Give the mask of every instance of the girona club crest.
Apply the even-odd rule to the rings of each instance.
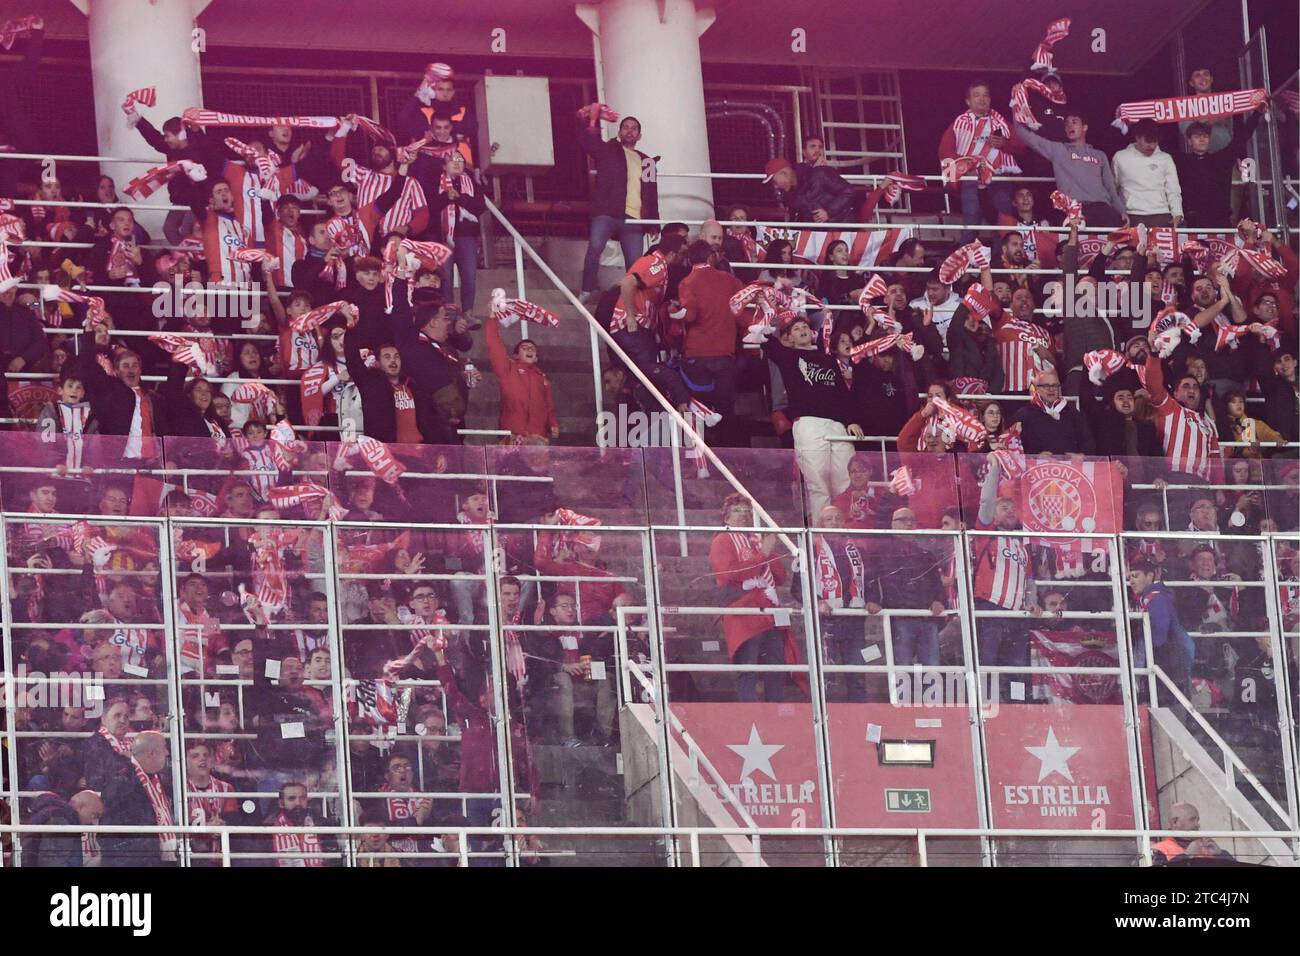
[[[1038,464],[1028,469],[1024,477],[1025,501],[1032,522],[1039,530],[1071,532],[1075,531],[1092,532],[1096,530],[1097,495],[1092,482],[1084,471],[1071,465],[1051,462]]]

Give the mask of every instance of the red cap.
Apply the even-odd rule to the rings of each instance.
[[[771,182],[776,173],[783,169],[792,168],[792,164],[786,159],[782,157],[777,157],[768,161],[765,167],[766,176],[763,183]]]

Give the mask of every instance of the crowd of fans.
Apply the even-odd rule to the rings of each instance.
[[[499,303],[483,313],[475,287],[483,184],[474,171],[475,118],[449,68],[434,63],[389,134],[364,118],[345,116],[319,140],[280,124],[233,139],[173,116],[157,128],[131,103],[123,120],[175,164],[161,252],[104,176],[88,211],[53,177],[25,189],[1,160],[8,196],[37,202],[0,208],[0,401],[33,410],[5,436],[26,466],[4,480],[4,509],[36,515],[9,534],[15,657],[33,673],[94,672],[107,684],[97,725],[81,707],[19,709],[18,780],[29,820],[86,824],[265,823],[274,835],[232,844],[285,865],[328,865],[341,848],[311,828],[328,824],[346,773],[363,825],[486,826],[499,816],[501,781],[495,714],[508,701],[514,789],[524,800],[539,793],[533,747],[617,743],[614,623],[635,597],[547,473],[546,445],[562,438],[538,343],[525,338],[507,352]],[[945,164],[972,158],[1003,174],[1031,151],[1051,162],[1056,193],[969,176],[949,182],[967,230],[954,250],[911,238],[870,269],[851,261],[849,240],[827,241],[814,269],[798,269],[791,242],[741,225],[662,226],[649,249],[637,220],[658,218],[653,158],[639,151],[640,122],[623,116],[611,141],[600,136],[601,103],[580,110],[576,132],[596,171],[582,297],[639,371],[681,412],[704,406],[711,447],[748,446],[755,424],[736,412],[739,391],[769,396],[774,434],[795,453],[816,551],[805,583],[774,535],[757,535],[750,498],[724,500],[706,562],[720,605],[771,613],[723,616],[718,626],[733,664],[802,665],[789,617],[806,588],[818,611],[828,664],[862,665],[886,637],[894,665],[961,662],[955,539],[909,532],[979,529],[967,558],[981,664],[1027,667],[1033,629],[1074,629],[1065,611],[1112,612],[1109,563],[1021,533],[1023,500],[1008,484],[1029,459],[1114,457],[1125,489],[1118,527],[1152,533],[1124,555],[1133,607],[1149,613],[1156,659],[1185,693],[1225,699],[1251,732],[1267,733],[1266,700],[1242,713],[1242,675],[1272,673],[1264,562],[1296,581],[1295,549],[1232,537],[1297,529],[1297,470],[1278,443],[1299,441],[1295,250],[1238,209],[1232,172],[1262,113],[1185,128],[1185,149],[1162,153],[1156,124],[1142,121],[1113,159],[1088,144],[1089,118],[1070,111],[1057,76],[1032,128],[999,116],[988,83],[974,81],[938,152]],[[864,222],[897,182],[860,197],[827,163],[821,139],[810,136],[798,165],[777,157],[767,167],[786,219],[805,224]],[[466,359],[482,326],[510,445],[493,470],[510,489],[482,485],[459,433],[480,374]],[[175,858],[175,837],[24,838],[24,850],[43,862],[160,864]],[[677,699],[787,700],[807,694],[798,671],[767,670],[720,684],[678,673],[669,684]],[[266,304],[247,322],[199,298],[169,317],[143,291],[158,281],[262,288]],[[371,864],[456,863],[457,838],[406,840],[375,833],[356,852]],[[485,525],[494,520],[554,526],[550,532],[499,534],[496,613],[506,633],[502,688],[493,682]],[[1073,310],[1050,292],[1062,280],[1113,303],[1131,283],[1160,308]],[[656,410],[657,402],[612,354],[604,377],[606,402]],[[172,808],[166,733],[185,733],[186,807]],[[600,252],[612,237],[622,245],[627,275],[604,292],[597,285]],[[831,697],[863,701],[878,693],[869,674],[845,672]],[[120,520],[134,513],[172,517],[174,541]],[[1225,240],[1169,241],[1172,226],[1238,230]],[[333,613],[321,589],[330,552],[343,582]],[[865,435],[897,440],[888,456],[854,449]],[[1027,700],[1022,680],[1004,673],[996,693]],[[175,599],[158,587],[166,554],[174,557]],[[321,529],[293,521],[342,520],[332,547]],[[1297,627],[1296,585],[1287,584],[1285,627]],[[176,661],[166,652],[166,620],[182,635]],[[340,430],[337,444],[304,441],[320,428]],[[216,841],[196,841],[196,861],[215,860]],[[181,677],[180,713],[171,713],[169,682]],[[1204,542],[1159,537],[1183,529],[1206,534]],[[39,58],[39,30],[26,40],[30,63]],[[1196,70],[1192,89],[1211,90],[1213,78]]]

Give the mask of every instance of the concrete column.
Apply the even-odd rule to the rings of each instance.
[[[712,10],[697,10],[693,0],[605,0],[598,4],[578,4],[574,10],[595,36],[598,84],[603,101],[623,116],[634,115],[641,121],[643,136],[638,148],[652,156],[660,156],[658,190],[661,219],[704,219],[713,216],[713,193],[710,180],[667,177],[672,172],[711,172],[710,167],[699,43],[699,37],[716,18]]]
[[[168,117],[180,115],[185,108],[203,105],[199,54],[203,47],[202,36],[195,34],[195,19],[211,0],[70,0],[87,18],[99,156],[148,157],[154,154],[135,129],[127,125],[121,106],[127,92],[150,86],[157,88],[157,106],[138,108],[159,130]],[[140,164],[101,162],[101,174],[113,177],[121,196],[122,185],[148,168]],[[156,237],[160,237],[164,213],[144,214],[137,210],[137,218]],[[145,203],[168,204],[166,189],[159,189]]]

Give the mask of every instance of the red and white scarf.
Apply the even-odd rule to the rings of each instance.
[[[1051,194],[1050,199],[1054,207],[1065,214],[1066,222],[1076,220],[1083,224],[1082,203],[1070,197],[1060,190],[1054,190]]]
[[[274,853],[301,853],[320,854],[324,850],[318,835],[309,831],[297,829],[281,809],[269,822],[270,827],[277,828],[272,835],[272,844]],[[276,867],[322,867],[325,861],[318,856],[310,858],[302,858],[276,859]],[[314,825],[314,821],[309,815],[304,822],[304,826]]]
[[[163,827],[174,826],[174,821],[168,800],[158,775],[146,773],[132,753],[132,747],[129,739],[116,737],[101,726],[95,732],[106,741],[115,754],[127,758],[131,764],[135,775],[150,802],[157,825]],[[174,832],[159,832],[158,837],[161,849],[165,852],[174,851],[177,837]]]
[[[246,404],[252,406],[252,411],[260,415],[263,420],[268,420],[273,417],[277,399],[275,393],[261,381],[251,380],[242,383],[231,392],[230,399],[233,403]]]
[[[987,176],[991,177],[995,173],[1017,173],[1021,171],[1012,154],[988,143],[989,136],[998,135],[1009,139],[1012,135],[1011,127],[1002,115],[995,110],[990,110],[986,115],[980,116],[968,110],[957,117],[952,124],[955,140],[957,162],[967,158],[987,165]],[[956,178],[972,170],[967,169]],[[982,179],[986,173],[981,172]]]
[[[1143,101],[1121,103],[1116,112],[1117,124],[1123,123],[1126,132],[1126,123],[1150,118],[1157,123],[1173,123],[1191,120],[1203,121],[1252,112],[1268,101],[1268,92],[1261,88],[1227,92],[1197,94]]]
[[[762,552],[761,539],[758,534],[741,532],[729,532],[729,537],[738,559],[743,565],[742,570],[754,572],[741,584],[744,591],[761,590],[772,606],[780,606],[780,601],[776,589],[775,578],[767,559]]]
[[[978,281],[970,284],[962,297],[962,302],[966,307],[968,312],[982,321],[991,319],[992,314],[999,306],[993,294]]]
[[[444,237],[449,241],[454,241],[455,231],[456,226],[462,217],[470,221],[477,221],[476,217],[467,210],[461,209],[459,202],[449,202],[441,211]],[[454,187],[460,195],[475,196],[474,182],[467,173],[462,173]],[[440,176],[439,187],[440,194],[445,194],[453,188],[453,184],[448,174],[444,173]]]
[[[337,300],[313,309],[299,316],[291,318],[288,323],[291,330],[297,332],[304,333],[312,331],[318,328],[348,303],[344,300]]]
[[[259,127],[280,126],[320,129],[333,129],[339,125],[338,117],[322,116],[267,116],[236,114],[193,107],[185,110],[182,114],[182,120],[187,125],[195,127],[220,126]]]
[[[1105,379],[1125,368],[1131,369],[1138,374],[1141,383],[1145,385],[1145,365],[1134,365],[1120,352],[1109,349],[1102,349],[1086,353],[1083,357],[1083,364],[1091,382],[1096,386],[1100,387]]]
[[[914,342],[912,333],[901,334],[891,333],[860,343],[852,348],[849,356],[852,363],[856,364],[868,357],[879,354],[896,347],[915,361],[919,360],[924,353],[924,346]]]
[[[494,288],[491,295],[491,315],[504,329],[520,321],[543,324],[552,327],[559,327],[559,318],[549,311],[527,300],[507,298],[504,289]]]
[[[1068,36],[1071,20],[1067,17],[1062,17],[1049,23],[1043,40],[1039,43],[1034,52],[1031,67],[1031,71],[1048,71],[1053,69],[1053,48],[1056,43]]]
[[[362,458],[366,465],[375,475],[388,484],[396,484],[398,478],[407,470],[392,454],[383,442],[365,435],[341,443],[334,463],[336,468],[344,467],[358,456]]]
[[[991,261],[989,248],[975,240],[954,250],[940,266],[939,279],[944,284],[951,285],[972,266],[980,269],[988,267]]]
[[[191,160],[182,159],[151,168],[140,175],[128,181],[122,191],[137,202],[143,201],[174,176],[182,173],[194,182],[201,182],[207,179],[206,169],[201,164]]]
[[[923,191],[926,187],[925,179],[920,176],[915,176],[896,171],[891,171],[885,175],[885,179],[882,191],[884,200],[891,205],[895,205],[901,197],[904,191],[915,192]]]
[[[834,608],[845,607],[845,594],[844,585],[833,550],[825,536],[817,536],[816,566],[818,581],[818,598]],[[859,550],[852,541],[844,543],[845,553],[849,560],[853,577],[849,584],[849,604],[859,603],[863,599],[865,588],[865,565]]]
[[[986,428],[977,416],[962,406],[955,405],[942,398],[932,398],[932,402],[937,411],[934,420],[942,430],[969,443],[982,444],[988,437]]]
[[[151,107],[156,105],[157,94],[155,87],[147,87],[131,91],[127,93],[121,106],[123,112],[130,116],[136,113],[135,104]]]
[[[905,465],[893,471],[890,477],[890,489],[896,495],[903,497],[911,497],[919,492],[920,486],[913,478],[910,468]]]
[[[558,533],[556,540],[556,547],[579,545],[594,551],[599,549],[601,542],[601,536],[590,531],[566,530]],[[597,526],[602,523],[600,519],[584,515],[565,508],[557,508],[554,514],[558,524],[567,528],[588,528]]]

